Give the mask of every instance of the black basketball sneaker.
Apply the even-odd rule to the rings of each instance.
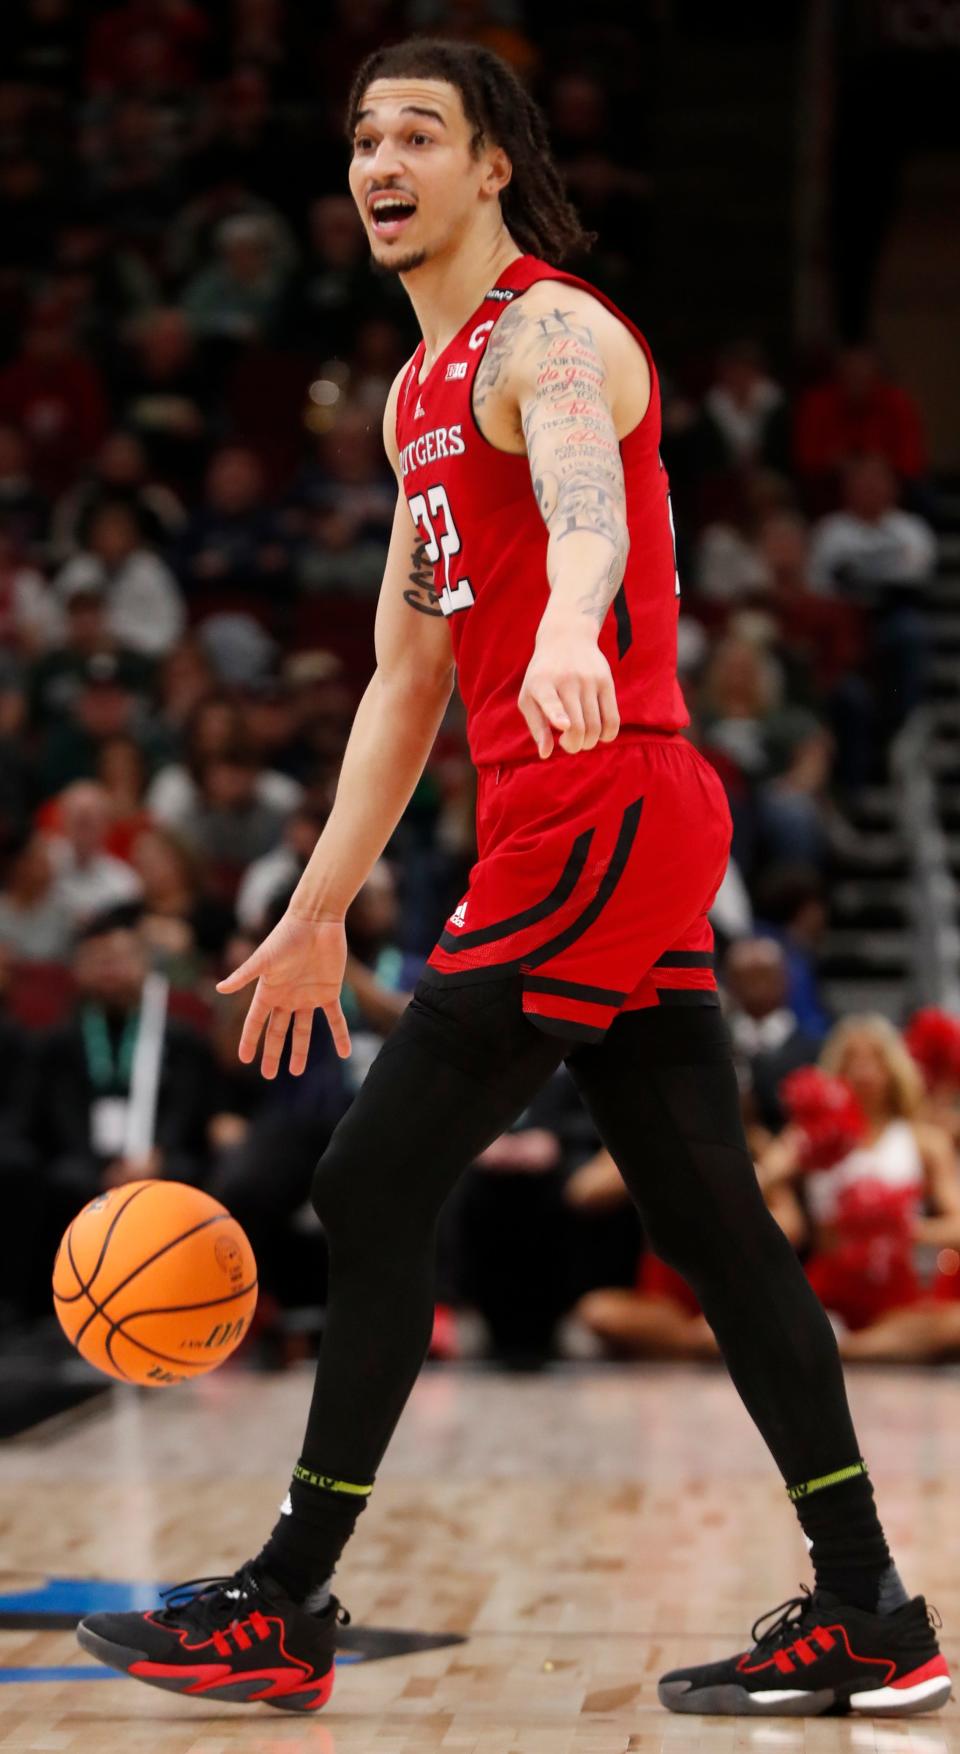
[[[334,1596],[323,1613],[311,1614],[291,1601],[274,1582],[247,1564],[232,1576],[192,1580],[162,1593],[165,1606],[152,1612],[94,1613],[78,1623],[77,1638],[85,1650],[105,1664],[154,1686],[211,1701],[243,1704],[261,1702],[289,1711],[316,1711],[329,1701],[334,1681],[334,1652],[338,1625],[349,1624],[349,1616]]]
[[[770,1612],[775,1617],[765,1632],[761,1630],[768,1613],[752,1626],[753,1649],[723,1661],[671,1671],[659,1680],[659,1701],[673,1712],[725,1715],[799,1716],[859,1712],[873,1716],[908,1716],[940,1709],[951,1695],[950,1674],[934,1634],[941,1621],[919,1596],[891,1614],[877,1615],[843,1603],[825,1591],[805,1592]]]

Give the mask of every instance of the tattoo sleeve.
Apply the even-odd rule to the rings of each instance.
[[[475,385],[474,402],[478,414],[487,398],[503,389],[507,369],[522,386],[520,405],[522,428],[536,498],[549,534],[548,569],[552,590],[562,583],[576,609],[602,623],[623,578],[628,549],[624,480],[619,444],[606,394],[606,369],[591,329],[581,313],[558,307],[543,315],[525,314],[520,302],[505,312],[493,329]],[[572,566],[576,582],[568,587]]]

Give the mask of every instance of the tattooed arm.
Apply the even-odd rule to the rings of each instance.
[[[571,754],[615,738],[619,725],[612,675],[596,640],[623,577],[629,544],[623,471],[613,412],[608,367],[595,328],[605,315],[592,298],[576,290],[545,282],[508,310],[495,326],[477,382],[475,402],[479,419],[487,396],[515,406],[539,507],[548,531],[547,572],[551,592],[519,703],[542,757],[553,751],[553,731],[560,731],[560,745]]]

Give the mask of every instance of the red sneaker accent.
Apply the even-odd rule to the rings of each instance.
[[[187,1669],[181,1664],[163,1664],[142,1659],[130,1665],[128,1673],[140,1678],[149,1679],[176,1679],[191,1675],[194,1683],[186,1691],[198,1691],[225,1679],[234,1677],[234,1671],[227,1664],[199,1664]]]
[[[319,1682],[307,1683],[284,1691],[283,1694],[269,1701],[278,1708],[307,1711],[319,1710],[328,1703],[333,1689],[335,1677],[335,1668],[331,1666],[330,1670]]]
[[[302,1669],[237,1670],[225,1665],[200,1665],[185,1671],[182,1664],[169,1665],[143,1660],[131,1665],[128,1673],[145,1680],[182,1679],[186,1673],[195,1677],[193,1683],[181,1691],[192,1696],[214,1694],[220,1686],[234,1684],[239,1681],[252,1681],[263,1683],[260,1691],[250,1697],[254,1700],[275,1700],[302,1689]],[[310,1682],[310,1686],[320,1686],[323,1682]]]
[[[909,1688],[931,1678],[942,1675],[949,1678],[950,1671],[943,1654],[939,1655],[917,1669],[889,1684],[893,1689],[904,1689]]]

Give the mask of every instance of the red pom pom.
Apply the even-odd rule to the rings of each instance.
[[[903,1034],[908,1049],[923,1071],[928,1087],[934,1087],[943,1083],[960,1084],[960,1020],[934,1006],[916,1012]]]
[[[805,1172],[830,1168],[850,1153],[864,1138],[867,1127],[866,1118],[851,1088],[844,1080],[830,1075],[816,1067],[798,1069],[781,1082],[780,1094],[791,1123],[801,1136],[800,1167]]]

